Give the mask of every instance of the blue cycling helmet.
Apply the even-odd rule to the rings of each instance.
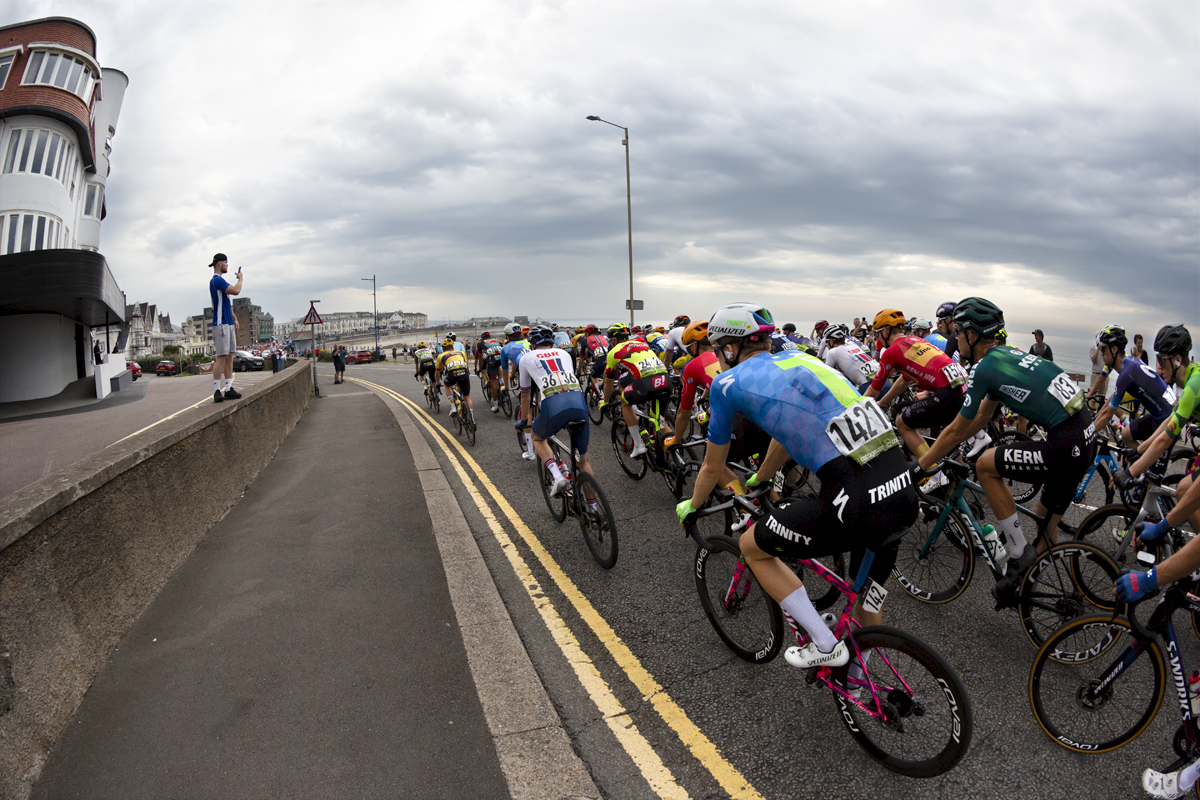
[[[548,326],[540,325],[530,330],[527,338],[531,346],[535,348],[537,347],[554,344],[554,333]]]

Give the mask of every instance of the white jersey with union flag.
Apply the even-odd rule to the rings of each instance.
[[[563,391],[582,391],[574,370],[573,360],[570,355],[559,347],[528,351],[519,363],[520,385],[521,391],[529,391],[533,385],[539,390],[543,399]]]

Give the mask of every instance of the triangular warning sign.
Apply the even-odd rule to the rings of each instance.
[[[322,324],[322,321],[317,312],[314,306],[310,305],[310,308],[302,323],[305,325],[315,325]]]

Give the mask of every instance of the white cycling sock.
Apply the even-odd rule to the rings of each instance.
[[[545,462],[545,466],[555,481],[559,480],[563,477],[556,459],[552,457]]]
[[[780,606],[804,629],[822,652],[827,653],[832,651],[837,644],[838,640],[828,628],[808,596],[803,585],[780,602]]]
[[[855,658],[849,666],[848,677],[851,681],[863,681],[865,677],[864,665],[868,667],[870,658],[873,653],[873,648],[862,653],[861,661]]]
[[[1020,527],[1019,516],[1015,513],[1007,519],[998,521],[997,525],[1004,535],[1004,542],[1011,558],[1019,560],[1027,544]]]
[[[1197,761],[1180,771],[1179,788],[1185,791],[1190,790],[1195,784],[1200,774],[1200,761]]]
[[[220,391],[221,389],[221,383],[220,379],[214,379],[214,390],[216,391]]]
[[[642,441],[642,433],[639,425],[635,425],[630,428],[630,431],[633,438],[636,446],[636,444]]]
[[[525,432],[525,440],[528,454],[529,453],[533,455],[534,451],[531,433]]]
[[[232,387],[233,380],[229,378],[225,378],[225,391],[229,391]]]

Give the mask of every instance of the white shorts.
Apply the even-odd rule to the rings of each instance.
[[[232,354],[236,348],[236,337],[235,326],[232,324],[223,324],[221,325],[215,325],[211,327],[215,348],[215,355],[219,357]]]

